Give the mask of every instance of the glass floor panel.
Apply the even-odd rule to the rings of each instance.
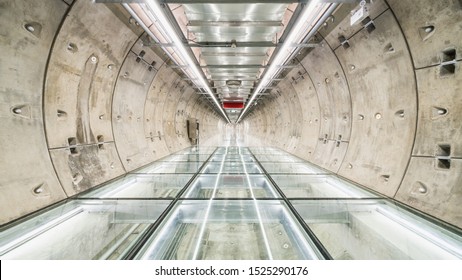
[[[157,161],[168,162],[204,162],[211,156],[208,154],[177,154],[175,155],[171,155],[160,159]]]
[[[401,208],[384,200],[349,201],[345,200],[335,201],[325,201],[321,200],[313,201],[301,201],[293,200],[292,204],[331,255],[335,259],[458,259],[462,258],[462,241],[461,237]]]
[[[353,184],[332,175],[287,175],[271,175],[271,177],[279,187],[286,197],[291,198],[367,198],[376,197],[378,196]]]
[[[217,162],[219,163],[223,162],[226,156],[225,154],[219,154],[215,153],[214,155],[210,157],[209,163],[213,162]]]
[[[311,164],[307,163],[282,163],[284,164],[279,163],[261,162],[262,165],[265,170],[269,173],[298,174],[326,174],[329,172]]]
[[[239,154],[231,155],[219,154],[215,154],[210,158],[209,162],[220,162],[224,161],[229,162],[243,162],[241,161],[248,162],[254,162],[256,161],[254,157],[248,154]]]
[[[211,200],[207,201],[183,201],[174,209],[136,257],[137,259],[190,260],[224,260],[243,259],[247,260],[256,259],[320,259],[321,255],[306,234],[300,229],[298,224],[282,202],[278,201],[222,201]]]
[[[173,155],[186,154],[202,154],[211,155],[217,148],[218,147],[214,147],[210,146],[211,147],[205,146],[196,147],[198,146],[191,146],[193,147],[189,147],[177,152],[173,153]]]
[[[225,157],[225,161],[238,161],[251,162],[255,162],[255,158],[252,156],[248,154],[241,154],[237,155],[228,155]]]
[[[191,174],[129,174],[121,180],[115,181],[87,193],[81,195],[78,197],[97,198],[175,198],[179,192],[183,189],[190,180],[193,175]]]
[[[220,147],[216,150],[215,154],[224,154],[229,155],[250,154],[250,152],[248,148],[244,147],[236,147],[230,146],[232,147]]]
[[[74,200],[34,217],[19,225],[5,230],[0,233],[0,259],[118,259],[123,257],[149,225],[155,222],[171,201],[138,201],[134,200],[124,201],[96,201]]]
[[[203,164],[202,162],[167,162],[157,161],[142,168],[131,172],[133,173],[142,174],[153,174],[170,173],[174,174],[181,173],[185,173],[192,174],[197,173]]]
[[[268,147],[251,147],[253,155],[248,148],[240,147],[197,148],[191,147],[152,163],[125,176],[16,221],[0,228],[0,259],[222,259],[383,259],[462,259],[462,231],[443,222],[402,206],[391,199],[376,195],[367,189],[347,181],[308,162],[286,162],[296,157],[280,149]],[[182,161],[193,159],[198,156],[200,161]]]
[[[217,173],[241,174],[243,174],[247,173],[250,174],[254,174],[263,173],[257,163],[248,163],[244,164],[241,162],[228,162],[226,161],[222,163],[215,162],[207,164],[203,170],[202,173],[208,174]]]
[[[262,175],[238,175],[228,174],[210,175],[199,175],[182,196],[186,198],[267,198],[276,198],[280,196],[266,177]]]

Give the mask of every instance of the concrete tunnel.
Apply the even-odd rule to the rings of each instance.
[[[353,213],[355,206],[384,201],[416,217],[415,228],[437,228],[443,239],[433,244],[453,243],[452,257],[462,258],[462,76],[460,66],[462,55],[462,2],[457,0],[279,1],[178,0],[146,1],[63,0],[29,1],[0,0],[0,95],[1,101],[0,156],[0,249],[2,258],[133,258],[135,254],[85,254],[46,243],[55,251],[46,255],[35,253],[24,236],[48,215],[59,218],[69,203],[90,205],[104,199],[84,199],[86,194],[124,180],[146,167],[168,165],[171,158],[189,151],[201,160],[184,160],[198,167],[183,182],[176,195],[141,200],[107,199],[107,205],[126,205],[121,214],[111,216],[117,223],[137,207],[148,207],[144,219],[148,226],[140,230],[143,242],[164,225],[161,221],[179,208],[173,204],[190,203],[179,210],[186,216],[200,212],[215,216],[226,204],[235,213],[258,202],[264,205],[240,216],[260,220],[261,232],[245,241],[263,247],[274,246],[261,234],[273,235],[260,219],[274,214],[263,203],[283,203],[293,222],[296,240],[306,239],[319,251],[318,258],[449,258],[447,254],[422,255],[405,252],[392,255],[392,236],[385,229],[375,235],[363,229],[352,229],[352,223],[371,228],[385,226]],[[312,200],[306,192],[292,197],[284,191],[281,168],[294,166],[302,162],[322,171],[322,175],[291,171],[300,181],[294,186],[327,177],[367,193],[364,199],[349,200],[321,195]],[[222,174],[230,185],[236,181],[275,186],[272,191],[277,199],[259,200],[257,186],[228,199],[216,197],[218,180],[213,177],[203,179],[202,187],[216,184],[202,204],[185,199],[186,190],[219,153],[221,165],[214,174]],[[362,236],[362,242],[389,244],[376,249],[382,254],[349,252],[333,234],[348,222],[350,231]],[[224,257],[209,247],[210,258],[308,258],[310,254],[273,254],[247,255],[243,250]],[[225,156],[233,157],[245,169],[233,178],[227,171]],[[111,218],[103,216],[88,222],[82,217],[78,228],[95,227]],[[193,248],[195,259],[201,252],[197,246],[183,245],[171,258]],[[234,230],[245,240],[250,227],[237,223]],[[167,181],[178,182],[185,172],[175,169]],[[253,175],[247,158],[267,174]],[[313,222],[302,221],[304,212],[318,213]],[[84,233],[72,238],[87,250]],[[218,238],[233,238],[228,227],[226,234],[215,228]],[[336,203],[345,208],[320,213]],[[182,235],[195,245],[191,229]],[[100,243],[100,251],[111,244],[92,235]],[[319,222],[330,218],[343,221],[339,224]],[[147,211],[157,205],[163,205],[160,210]],[[119,240],[125,228],[114,234]],[[204,232],[200,222],[196,231]]]

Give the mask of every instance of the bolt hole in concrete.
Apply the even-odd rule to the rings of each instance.
[[[68,142],[69,146],[72,146],[77,144],[77,141],[75,137],[70,137],[69,139],[68,137]]]
[[[451,153],[451,145],[449,144],[438,144],[436,147],[436,151],[435,155],[438,156],[442,156],[449,157]]]
[[[341,44],[342,45],[344,49],[348,49],[350,46],[349,42],[343,35],[338,38],[338,39]]]
[[[44,190],[43,187],[44,184],[40,184],[40,185],[34,188],[33,191],[35,194],[39,194],[43,193]]]
[[[437,167],[438,169],[449,170],[451,166],[451,160],[449,159],[445,159],[437,158]]]
[[[390,175],[381,175],[381,178],[383,182],[388,182],[390,178]]]
[[[76,147],[77,143],[77,139],[75,137],[72,137],[68,138],[68,143],[71,154],[78,154],[77,145]]]
[[[432,119],[434,119],[447,115],[448,111],[446,108],[439,107],[433,106],[432,111]]]
[[[12,110],[14,114],[21,114],[22,113],[22,109],[19,107],[15,107],[17,108],[13,108],[13,110]]]
[[[102,135],[98,135],[97,138],[98,144],[98,148],[100,149],[104,149],[104,136]]]
[[[443,51],[441,61],[442,65],[440,67],[440,76],[446,76],[453,75],[455,74],[456,66],[456,49],[452,48]]]
[[[442,62],[447,62],[454,61],[456,58],[456,50],[452,48],[450,49],[448,49],[442,52]]]
[[[398,110],[395,114],[396,116],[400,118],[404,118],[405,117],[404,110]]]
[[[426,194],[428,190],[427,186],[423,183],[419,181],[415,181],[412,187],[412,191],[410,191],[414,194]]]
[[[57,110],[57,115],[58,119],[63,119],[67,118],[67,113],[65,111],[61,110]]]
[[[25,26],[23,26],[27,29],[26,30],[32,33],[36,30],[35,29],[31,24],[25,24]]]
[[[42,30],[42,26],[40,23],[36,22],[27,22],[29,23],[25,23],[23,27],[24,27],[24,29],[34,36],[38,38],[40,38],[41,30]]]
[[[448,64],[442,65],[440,67],[440,76],[447,76],[454,75],[455,73],[456,68],[456,64],[454,63],[450,64]]]
[[[78,49],[77,45],[71,42],[69,44],[68,42],[67,49],[67,50],[71,52],[71,53],[75,53],[79,50]]]
[[[369,16],[365,18],[362,21],[362,23],[367,31],[369,33],[373,32],[376,28],[374,23],[370,17]]]
[[[386,45],[384,51],[385,49],[385,53],[391,53],[395,52],[395,50],[392,44],[390,43]]]
[[[428,26],[424,26],[420,28],[419,29],[419,34],[422,40],[423,41],[424,41],[431,37],[435,32],[435,26],[433,25],[426,25]]]

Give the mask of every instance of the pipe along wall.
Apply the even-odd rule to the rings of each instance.
[[[195,118],[200,123],[199,144],[204,145],[220,145],[227,125],[179,74],[166,65],[164,56],[159,50],[148,45],[140,27],[129,21],[129,15],[117,5],[94,4],[91,0],[71,1],[14,1],[0,0],[1,45],[0,64],[0,112],[2,120],[0,124],[0,223],[4,224],[93,187],[191,145],[187,134],[186,119]],[[431,1],[376,0],[371,5],[369,20],[350,27],[349,17],[340,18],[322,29],[317,36],[321,44],[300,56],[297,68],[289,70],[266,98],[261,100],[239,126],[247,145],[265,145],[276,146],[373,190],[462,228],[462,76],[459,68],[462,55],[462,2],[453,0]]]

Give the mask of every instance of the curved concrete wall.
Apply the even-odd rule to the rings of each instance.
[[[215,146],[230,129],[187,82],[166,65],[164,55],[160,50],[145,45],[141,28],[129,22],[127,13],[117,5],[94,4],[89,0],[72,1],[52,0],[43,2],[0,0],[0,14],[2,51],[0,57],[0,117],[0,144],[2,151],[0,166],[0,223],[5,223],[86,190],[190,145],[187,135],[186,120],[191,117],[200,120],[200,144]],[[362,24],[350,26],[349,18],[334,21],[318,35],[322,42],[299,61],[298,66],[290,71],[271,93],[255,107],[239,128],[249,144],[277,146],[362,185],[462,228],[462,159],[461,129],[462,107],[460,61],[462,57],[462,9],[460,1],[450,0],[440,1],[378,0],[371,3],[370,16],[373,25],[366,29]],[[344,36],[348,43],[341,44],[339,36]]]
[[[460,1],[391,1],[373,1],[370,11],[370,18],[374,27],[368,30],[362,24],[350,26],[349,17],[340,22],[335,22],[319,33],[323,37],[321,43],[300,61],[298,66],[285,76],[266,100],[257,105],[245,120],[245,132],[251,136],[249,143],[277,146],[364,186],[462,228],[462,200],[461,119],[461,100],[462,75],[460,71],[462,40],[462,9]],[[348,44],[341,44],[339,40],[340,35],[348,39]]]
[[[96,4],[89,0],[71,1],[54,0],[37,3],[33,1],[11,1],[1,0],[0,4],[2,50],[0,65],[1,114],[2,118],[0,140],[2,150],[0,176],[0,224],[5,223],[86,190],[190,145],[186,128],[186,121],[189,117],[198,119],[200,126],[200,141],[215,145],[220,138],[215,136],[222,126],[222,120],[182,78],[166,65],[160,51],[143,45],[142,29],[134,24],[127,24],[129,17],[119,6]]]

